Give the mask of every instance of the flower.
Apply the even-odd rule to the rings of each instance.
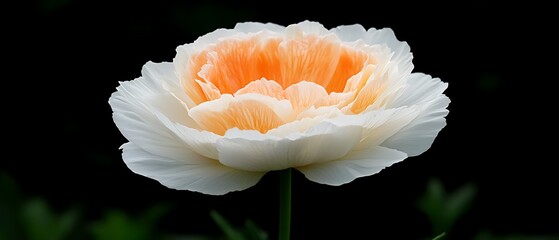
[[[293,168],[303,173],[311,181],[331,185],[342,185],[360,177],[369,176],[410,156],[416,156],[426,151],[444,126],[450,100],[444,93],[448,85],[439,79],[420,73],[412,73],[412,55],[408,44],[397,40],[391,29],[364,29],[360,24],[341,26],[328,30],[318,22],[305,21],[285,27],[269,23],[265,24],[252,22],[239,23],[232,29],[218,29],[176,49],[177,53],[172,62],[146,63],[139,78],[121,83],[109,99],[115,124],[129,142],[122,145],[124,163],[134,172],[156,180],[170,188],[219,195],[248,188],[254,185],[269,171]]]

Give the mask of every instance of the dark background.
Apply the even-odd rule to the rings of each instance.
[[[479,190],[470,209],[453,228],[451,239],[471,239],[481,231],[489,231],[497,235],[519,234],[541,236],[559,233],[559,199],[556,195],[559,181],[555,153],[557,139],[554,125],[557,106],[552,86],[557,79],[543,73],[553,69],[544,67],[554,43],[543,34],[552,31],[550,8],[510,4],[506,5],[481,1],[442,3],[379,1],[364,3],[341,1],[302,4],[297,2],[250,2],[236,3],[225,1],[190,2],[172,1],[126,1],[116,3],[112,1],[43,0],[24,6],[25,12],[7,20],[7,45],[5,50],[13,65],[6,71],[15,74],[5,80],[4,96],[15,95],[5,101],[6,108],[8,153],[1,162],[0,169],[14,179],[25,196],[45,198],[57,212],[80,205],[84,219],[99,219],[107,209],[119,209],[133,215],[155,204],[163,203],[173,208],[158,225],[161,231],[177,233],[219,233],[208,212],[214,208],[236,225],[250,218],[275,238],[278,212],[277,173],[268,173],[256,186],[244,191],[217,196],[167,189],[155,181],[133,173],[123,164],[118,147],[126,141],[113,123],[108,98],[119,82],[139,78],[142,65],[149,61],[172,61],[177,46],[194,41],[198,37],[219,28],[233,28],[236,22],[247,21],[270,22],[286,25],[304,20],[320,21],[327,29],[344,24],[360,23],[366,28],[392,28],[400,40],[408,42],[414,55],[414,72],[425,72],[450,84],[446,94],[452,99],[447,124],[427,152],[394,165],[378,174],[338,187],[325,186],[308,181],[298,172],[294,173],[292,239],[325,238],[340,235],[353,239],[419,239],[432,236],[429,221],[416,205],[429,179],[439,178],[449,192],[471,182]]]

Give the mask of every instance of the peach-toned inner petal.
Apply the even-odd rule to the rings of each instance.
[[[286,40],[279,37],[265,36],[261,33],[243,38],[231,38],[223,40],[192,57],[190,64],[192,79],[198,79],[202,82],[210,82],[218,89],[221,94],[233,94],[253,81],[263,78],[275,81],[284,89],[301,81],[313,82],[323,87],[329,93],[342,91],[351,76],[361,71],[368,59],[367,54],[344,45],[332,35],[323,36],[311,35],[302,36],[298,38]],[[203,94],[208,101],[207,94]]]
[[[290,101],[294,111],[298,114],[312,106],[314,106],[317,101],[328,96],[326,90],[321,86],[315,83],[303,81],[296,84],[292,85],[285,90],[285,94],[287,98]]]
[[[335,35],[295,34],[288,38],[266,32],[260,32],[221,39],[216,43],[199,52],[192,54],[188,62],[188,72],[181,80],[187,94],[194,94],[193,100],[198,106],[193,107],[189,114],[203,129],[221,135],[231,128],[238,128],[242,130],[256,130],[265,133],[292,121],[335,113],[331,107],[339,109],[345,114],[358,114],[365,110],[378,99],[387,86],[375,80],[379,75],[377,61],[368,49],[349,44],[342,43]],[[288,111],[278,111],[272,105],[281,103],[290,104]],[[263,98],[242,98],[248,95],[257,95]]]
[[[273,97],[279,100],[286,99],[285,93],[281,86],[277,82],[268,80],[263,78],[264,79],[257,80],[250,83],[237,91],[234,95],[237,96],[244,94],[251,93],[255,93],[267,96]]]
[[[209,131],[223,136],[227,130],[235,127],[244,130],[257,130],[264,133],[285,123],[289,120],[290,106],[287,100],[279,101],[264,97],[256,97],[253,95],[246,98],[233,98],[230,94],[215,101],[204,103],[193,108],[189,111],[189,115],[200,125],[203,130]]]

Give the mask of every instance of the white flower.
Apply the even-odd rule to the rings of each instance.
[[[269,171],[293,168],[303,173],[309,180],[330,185],[341,185],[360,177],[372,175],[393,164],[426,151],[444,126],[450,100],[443,93],[448,86],[439,79],[420,73],[412,73],[412,55],[407,43],[398,41],[391,29],[365,29],[360,25],[340,26],[329,30],[316,22],[305,21],[285,27],[273,24],[239,23],[232,29],[220,29],[199,38],[192,43],[179,46],[172,63],[147,63],[142,70],[142,76],[134,80],[122,82],[109,99],[114,121],[122,133],[130,141],[122,146],[124,161],[133,172],[156,180],[170,188],[193,191],[217,195],[248,188],[254,185]]]

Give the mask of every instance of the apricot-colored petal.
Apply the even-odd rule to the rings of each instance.
[[[389,63],[385,66],[381,66],[375,67],[371,75],[367,78],[362,77],[359,81],[359,85],[356,90],[357,94],[353,102],[348,105],[352,113],[357,114],[370,109],[379,109],[384,107],[395,98],[399,96],[399,92],[403,89],[410,73],[403,71],[398,71],[400,66],[393,66],[394,63]],[[365,86],[361,87],[360,86],[366,78]],[[401,67],[408,67],[405,64]]]
[[[329,93],[334,92],[342,92],[344,89],[349,79],[363,69],[367,63],[368,56],[364,52],[360,51],[356,51],[345,46],[340,50],[340,52],[338,61],[330,81],[325,87]]]
[[[236,127],[240,129],[248,129],[257,130],[264,133],[283,124],[292,118],[292,109],[288,100],[278,100],[274,98],[257,94],[244,94],[236,97],[226,94],[219,99],[203,103],[191,109],[188,113],[203,129],[223,136],[227,130]]]
[[[314,35],[310,35],[300,38],[292,39],[284,41],[280,44],[278,51],[278,57],[281,62],[280,66],[281,70],[281,85],[285,88],[301,81],[306,81],[313,82],[326,87],[330,82],[339,60],[341,51],[341,43],[332,35],[320,38]]]
[[[285,89],[285,95],[291,103],[295,112],[299,113],[307,109],[315,104],[319,100],[326,97],[328,94],[325,89],[321,86],[315,83],[306,81],[303,81],[292,85]]]
[[[218,88],[210,82],[203,82],[199,80],[196,80],[196,81],[202,90],[205,96],[207,101],[209,101],[217,99],[221,97],[221,94]]]
[[[173,62],[177,73],[182,90],[195,104],[199,104],[207,100],[205,94],[200,86],[196,81],[196,75],[199,70],[197,66],[203,64],[204,59],[196,58],[195,51],[187,45],[182,47],[177,48],[177,54]],[[192,105],[188,107],[193,107]]]
[[[248,84],[242,88],[237,91],[233,96],[239,96],[243,94],[251,93],[255,93],[276,98],[277,99],[281,100],[286,98],[284,91],[280,85],[276,81],[272,81],[262,78],[262,79],[254,81]]]

